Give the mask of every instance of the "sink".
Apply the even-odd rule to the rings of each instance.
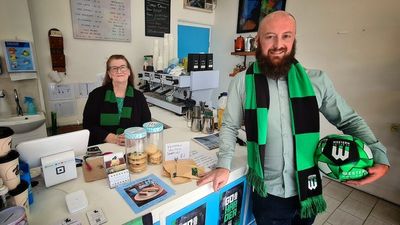
[[[45,117],[43,112],[39,112],[41,113],[34,115],[14,116],[9,117],[5,118],[0,118],[0,126],[10,127],[16,134],[29,132],[38,128],[43,124],[45,123]]]

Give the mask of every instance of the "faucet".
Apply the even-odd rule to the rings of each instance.
[[[14,89],[14,93],[15,101],[17,106],[16,107],[17,115],[19,116],[23,116],[23,111],[21,107],[19,102],[19,98],[18,93],[16,89]]]

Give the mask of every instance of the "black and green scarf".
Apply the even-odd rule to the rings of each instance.
[[[314,154],[319,138],[319,113],[317,101],[312,85],[307,74],[302,66],[296,61],[291,67],[288,74],[288,84],[290,112],[292,124],[297,187],[301,206],[301,218],[308,218],[316,215],[326,209],[326,204],[322,195],[322,188],[321,179],[318,168],[314,162]],[[256,61],[255,63],[246,70],[245,85],[246,92],[245,109],[245,123],[247,139],[248,159],[249,171],[247,176],[248,180],[259,195],[264,197],[267,196],[267,187],[264,181],[264,156],[265,156],[268,126],[268,114],[270,103],[268,83],[266,76],[262,74]]]
[[[118,112],[117,99],[111,86],[106,90],[104,100],[104,108],[103,106],[104,111],[100,115],[100,125],[103,126],[109,127],[116,131],[116,134],[121,134],[124,132],[124,128],[121,128],[120,124],[129,124],[130,122],[131,116],[133,112],[133,104],[134,90],[132,86],[128,84],[125,95],[124,102],[121,113]]]

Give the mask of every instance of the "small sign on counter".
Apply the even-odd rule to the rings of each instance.
[[[164,161],[171,160],[185,159],[189,159],[190,157],[190,142],[178,142],[174,143],[170,143],[166,144],[165,148]]]

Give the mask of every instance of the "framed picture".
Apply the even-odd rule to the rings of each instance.
[[[4,41],[2,42],[4,53],[4,55],[8,72],[10,73],[25,72],[35,72],[36,70],[35,66],[34,55],[31,43],[27,41]]]
[[[270,13],[279,10],[285,10],[286,0],[239,0],[238,18],[237,23],[237,33],[256,32],[258,28],[259,21],[265,16]]]
[[[214,1],[216,0],[183,0],[184,2],[184,8],[196,10],[207,12],[209,12],[209,13],[213,12],[215,2],[214,4]]]

